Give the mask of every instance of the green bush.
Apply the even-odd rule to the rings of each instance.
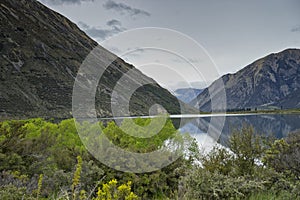
[[[253,128],[245,126],[239,131],[234,131],[229,140],[228,146],[231,150],[215,147],[208,155],[201,155],[195,140],[186,135],[180,134],[173,125],[170,118],[158,133],[153,129],[148,132],[141,128],[136,129],[131,126],[129,120],[124,120],[120,128],[113,121],[104,126],[100,123],[92,126],[88,123],[77,124],[79,128],[87,132],[81,139],[77,133],[75,123],[73,119],[64,120],[56,124],[38,118],[26,120],[13,120],[0,122],[0,199],[82,199],[103,198],[102,193],[109,187],[110,195],[118,195],[118,199],[135,199],[135,195],[142,199],[279,199],[300,199],[300,173],[299,168],[300,134],[295,133],[290,135],[285,139],[271,141],[261,137],[254,132]],[[157,150],[166,145],[166,141],[172,139],[172,144],[183,147],[176,149],[182,153],[181,157],[168,166],[154,172],[137,174],[131,173],[126,173],[107,167],[90,155],[81,141],[95,139],[87,136],[100,125],[106,137],[114,144],[129,151],[143,153]],[[126,134],[124,130],[130,131],[136,134],[154,134],[149,138],[139,138]],[[143,127],[150,123],[150,119],[134,119],[135,123]],[[117,179],[119,185],[109,186],[110,180]],[[140,166],[136,163],[129,161],[128,165]],[[98,135],[96,139],[100,141],[104,135]],[[159,155],[153,161],[161,161]],[[117,163],[121,158],[115,157]]]
[[[93,158],[85,148],[77,133],[74,120],[72,119],[64,120],[56,124],[37,118],[38,119],[20,120],[15,120],[0,122],[0,169],[2,173],[8,174],[5,179],[0,179],[0,186],[4,187],[2,196],[6,198],[5,195],[13,195],[3,192],[9,190],[16,190],[16,195],[20,194],[34,197],[45,198],[63,199],[75,197],[76,198],[95,197],[97,191],[96,187],[113,179],[118,179],[121,185],[126,184],[130,181],[132,182],[132,192],[145,199],[150,199],[155,198],[162,199],[175,197],[178,187],[179,177],[183,175],[183,171],[189,163],[183,156],[173,163],[164,169],[150,173],[141,174],[125,173],[109,168]],[[179,134],[172,124],[171,120],[168,119],[166,123],[158,133],[149,138],[136,138],[127,134],[112,121],[105,126],[101,125],[103,129],[103,133],[116,145],[127,150],[135,152],[149,152],[161,148],[167,139],[173,138],[175,142],[187,145],[191,142],[189,137]],[[87,123],[83,123],[78,127],[89,131],[98,128],[98,124],[92,127]],[[134,119],[135,123],[139,125],[144,126],[150,123],[150,119]],[[133,132],[127,120],[122,123],[122,128]],[[82,157],[80,172],[80,176],[77,163],[77,156]],[[39,174],[43,174],[42,185],[39,181]],[[20,177],[28,177],[21,180]],[[155,158],[159,161],[160,158]],[[15,187],[18,185],[22,187]]]

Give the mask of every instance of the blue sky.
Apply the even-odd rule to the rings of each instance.
[[[67,17],[74,22],[90,36],[101,44],[104,40],[115,36],[122,32],[137,28],[150,27],[157,27],[171,29],[179,32],[188,36],[200,44],[210,56],[217,68],[220,76],[227,73],[231,73],[235,72],[259,58],[271,53],[280,51],[286,48],[300,48],[300,1],[296,0],[268,0],[260,1],[256,0],[248,1],[233,0],[219,1],[213,0],[209,1],[195,0],[184,1],[180,0],[122,0],[39,0],[44,4]],[[137,59],[137,56],[125,57],[123,58],[134,65],[166,87],[173,89],[180,87],[185,87],[180,80],[176,81],[172,81],[168,72],[163,70],[159,72],[159,67],[155,68],[151,71],[144,68],[140,68],[142,56]],[[182,65],[180,70],[183,76],[191,82],[204,82],[187,70],[187,66]],[[178,66],[178,61],[173,59],[168,63],[162,63],[165,65],[173,66],[175,61]],[[193,49],[182,49],[188,54],[193,53]],[[120,41],[118,48],[125,44]],[[183,48],[179,41],[178,49]],[[145,35],[145,41],[151,35]],[[198,61],[190,58],[194,63]],[[151,55],[160,58],[157,54]],[[213,80],[205,80],[210,83]],[[173,80],[178,78],[174,75]],[[143,53],[141,51],[134,54]],[[118,54],[118,51],[113,52]]]

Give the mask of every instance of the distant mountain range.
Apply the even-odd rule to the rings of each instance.
[[[75,78],[78,70],[82,62],[92,49],[98,44],[90,38],[73,23],[63,16],[51,10],[35,0],[1,0],[0,5],[0,24],[1,28],[0,39],[0,116],[8,118],[48,117],[57,118],[66,118],[71,117],[72,99],[72,91]],[[138,89],[131,98],[130,105],[130,115],[148,115],[149,107],[155,103],[160,104],[170,113],[180,113],[180,102],[170,92],[156,84],[148,84]],[[119,58],[108,67],[99,83],[96,98],[96,109],[99,116],[103,117],[112,115],[110,102],[112,91],[116,83],[123,74],[134,68],[136,74],[144,79],[152,80],[137,70],[131,65]]]
[[[189,103],[194,99],[203,91],[202,89],[190,88],[181,88],[176,90],[175,89],[174,93],[177,98],[182,101],[186,103]]]
[[[225,88],[227,100],[227,110],[236,110],[250,108],[250,109],[261,108],[267,109],[270,108],[281,108],[285,109],[294,108],[300,108],[300,49],[287,49],[278,53],[273,53],[252,63],[244,68],[233,74],[227,74],[223,76],[218,80],[214,82],[194,99],[189,104],[196,107],[198,103],[201,111],[211,111],[211,98],[210,100],[209,90],[218,97],[218,92],[214,91],[214,85],[221,79],[223,80]]]

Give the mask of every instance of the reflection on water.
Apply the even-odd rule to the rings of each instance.
[[[300,129],[300,114],[259,114],[255,115],[250,115],[226,116],[226,120],[219,139],[220,143],[226,146],[226,142],[228,141],[228,136],[236,129],[240,129],[244,125],[249,125],[253,126],[254,130],[259,134],[267,136],[273,136],[279,138],[286,137],[288,133]],[[214,116],[210,117],[181,118],[181,124],[185,124],[179,129],[183,132],[188,132],[193,136],[201,143],[210,143],[212,139],[207,139],[209,136],[206,134],[209,126],[211,126],[210,122],[212,117],[220,117],[218,116]],[[205,134],[207,137],[204,137]]]
[[[287,136],[287,134],[296,130],[300,129],[300,114],[214,114],[212,115],[171,115],[170,117],[172,120],[175,127],[179,129],[182,133],[188,133],[192,136],[197,140],[199,145],[204,151],[208,151],[215,145],[217,140],[222,146],[227,146],[229,136],[234,130],[239,129],[244,125],[248,125],[252,126],[257,133],[266,136],[271,136],[277,138],[282,138]],[[119,120],[121,121],[127,118],[152,118],[156,116],[135,116],[133,117],[119,117],[100,119],[105,124],[109,121],[115,121]],[[224,126],[219,125],[217,121],[221,121],[225,116],[225,121]],[[211,132],[207,134],[210,126],[210,130],[217,130]],[[210,123],[213,121],[215,123]]]

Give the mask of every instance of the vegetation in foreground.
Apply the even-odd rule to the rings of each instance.
[[[87,152],[78,136],[73,119],[65,120],[57,124],[41,119],[32,119],[28,120],[6,121],[0,123],[0,199],[150,199],[300,199],[300,133],[292,133],[285,139],[276,140],[262,137],[256,134],[251,127],[244,127],[239,131],[233,131],[228,144],[230,151],[224,148],[214,148],[208,155],[200,153],[195,141],[185,135],[179,135],[169,119],[163,129],[156,135],[148,139],[142,139],[136,140],[123,132],[115,123],[111,122],[103,126],[104,132],[113,143],[125,149],[136,152],[148,152],[161,147],[167,139],[174,138],[180,142],[188,144],[182,155],[177,161],[162,169],[151,173],[138,174],[121,172],[110,168],[99,162]],[[135,119],[136,123],[143,126],[148,124],[150,119]]]

